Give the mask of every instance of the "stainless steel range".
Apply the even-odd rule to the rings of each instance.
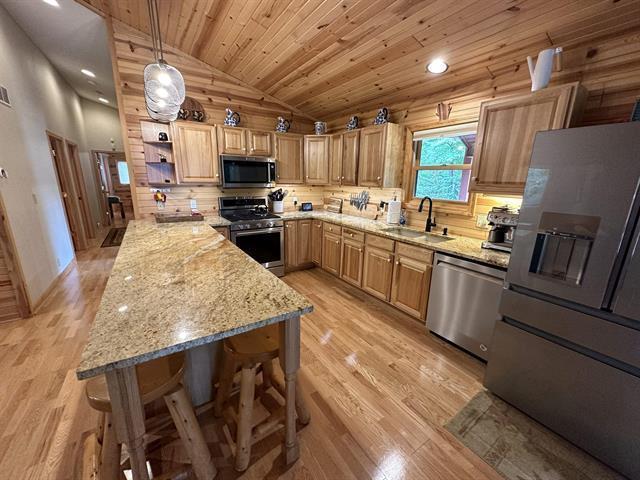
[[[220,215],[231,222],[230,229],[230,240],[254,259],[277,276],[284,276],[284,243],[283,222],[280,217],[268,212],[267,197],[237,196],[235,197],[221,197],[219,201]]]

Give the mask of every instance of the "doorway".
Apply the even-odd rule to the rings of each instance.
[[[64,139],[48,131],[47,133],[51,156],[54,164],[57,179],[66,216],[68,227],[72,240],[75,251],[84,250],[88,248],[87,233],[83,218],[81,205],[83,198],[79,193],[79,189],[74,178],[78,178],[82,179],[82,172],[77,173],[76,169],[70,160],[65,145]],[[79,161],[76,167],[80,168]]]
[[[94,151],[94,174],[104,225],[109,225],[113,227],[119,227],[126,226],[129,220],[133,219],[134,212],[128,167],[124,152]]]

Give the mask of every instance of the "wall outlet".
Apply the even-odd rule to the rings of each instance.
[[[295,206],[296,204],[297,206],[298,200],[298,199],[295,195],[293,198],[292,196],[292,200]]]
[[[476,217],[476,227],[481,228],[485,228],[489,225],[488,224],[487,218],[485,214],[478,214]]]
[[[190,208],[193,210],[197,209],[197,200],[195,199],[190,199]]]

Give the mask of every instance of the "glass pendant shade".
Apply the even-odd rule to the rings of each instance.
[[[180,105],[184,102],[185,96],[185,87],[184,80],[180,72],[176,68],[169,65],[160,59],[158,62],[147,65],[144,70],[144,81],[145,95],[155,102],[162,100],[169,105]]]

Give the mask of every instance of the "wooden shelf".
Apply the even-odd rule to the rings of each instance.
[[[170,161],[165,162],[155,161],[146,161],[145,163],[149,165],[167,164],[171,165],[175,165],[175,163],[173,162],[168,162]]]
[[[150,144],[158,146],[165,145],[172,146],[173,142],[171,141],[145,141],[144,143]]]
[[[147,178],[149,185],[173,185],[177,184],[177,180],[175,164],[171,162],[146,162]]]

